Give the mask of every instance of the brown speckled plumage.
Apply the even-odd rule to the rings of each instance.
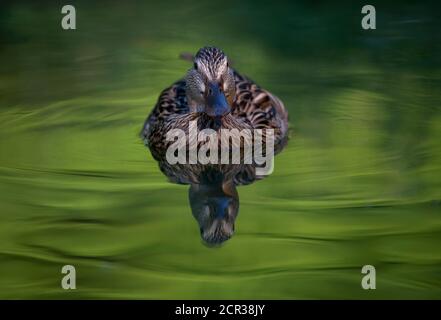
[[[187,132],[189,120],[198,120],[198,129],[212,128],[217,131],[222,128],[237,129],[274,129],[275,143],[275,153],[279,152],[286,144],[288,129],[288,114],[282,102],[274,95],[260,87],[255,83],[227,66],[234,77],[235,98],[231,102],[231,112],[223,117],[220,125],[205,113],[192,111],[188,103],[187,86],[185,78],[176,82],[162,92],[154,108],[145,122],[141,135],[145,143],[150,149],[155,160],[163,160],[167,148],[172,142],[166,141],[165,136],[170,129],[179,128]],[[200,50],[196,56],[198,63],[194,68],[203,68],[208,77],[216,78],[216,73],[222,66],[222,62],[226,57],[221,50],[211,47],[207,47]]]

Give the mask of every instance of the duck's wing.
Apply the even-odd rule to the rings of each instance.
[[[187,100],[185,90],[185,80],[179,80],[169,87],[162,91],[155,106],[148,117],[145,122],[142,130],[140,134],[146,144],[147,144],[152,128],[154,125],[162,122],[171,116],[179,114],[183,114],[188,113],[189,109],[187,104]]]
[[[274,129],[275,139],[275,153],[279,152],[287,142],[288,134],[288,114],[281,100],[270,92],[260,87],[250,79],[235,72],[236,92],[236,96],[232,112],[236,116],[246,118],[252,125],[256,129]]]

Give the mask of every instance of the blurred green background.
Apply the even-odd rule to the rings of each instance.
[[[441,298],[441,62],[440,7],[434,2],[371,2],[377,9],[377,30],[361,30],[361,7],[368,3],[353,1],[335,3],[316,1],[291,2],[235,1],[198,2],[182,1],[143,1],[1,2],[0,20],[0,298],[141,298],[260,299],[359,298],[363,299],[404,298]],[[137,135],[161,90],[184,75],[190,64],[177,58],[180,52],[195,52],[204,45],[218,45],[229,55],[237,69],[280,97],[289,110],[293,136],[287,148],[276,158],[275,172],[267,179],[239,188],[241,207],[236,224],[236,235],[221,248],[209,249],[201,243],[197,223],[192,217],[187,198],[187,187],[168,183]],[[62,265],[73,264],[77,271],[77,291],[63,291],[60,286]],[[74,4],[77,12],[77,31],[65,31],[60,27],[62,5]],[[377,268],[377,290],[361,290],[361,267],[369,263]]]

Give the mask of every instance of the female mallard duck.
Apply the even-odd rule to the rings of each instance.
[[[230,67],[226,54],[220,49],[213,47],[204,47],[199,50],[194,58],[194,65],[187,73],[184,79],[178,81],[162,92],[153,110],[145,122],[141,135],[156,161],[164,158],[167,148],[173,143],[165,138],[170,129],[181,129],[187,132],[190,121],[197,120],[198,130],[211,128],[217,131],[224,129],[274,129],[274,148],[276,153],[282,149],[286,143],[288,130],[288,114],[283,104],[276,96],[261,88],[251,80],[241,75]]]

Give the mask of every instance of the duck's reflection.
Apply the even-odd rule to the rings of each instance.
[[[229,239],[233,234],[235,221],[238,214],[239,206],[239,197],[235,183],[231,180],[225,181],[223,176],[219,173],[209,174],[203,178],[203,182],[198,184],[191,184],[189,191],[189,196],[190,204],[193,215],[198,222],[202,239],[209,244],[219,244]]]
[[[254,165],[233,164],[227,165],[184,165],[180,164],[172,165],[165,160],[160,160],[159,165],[161,170],[169,179],[172,183],[189,184],[189,200],[192,213],[198,223],[201,237],[205,244],[212,246],[220,245],[233,236],[235,228],[235,221],[239,212],[239,195],[237,190],[237,186],[249,184],[264,177],[256,175]]]

